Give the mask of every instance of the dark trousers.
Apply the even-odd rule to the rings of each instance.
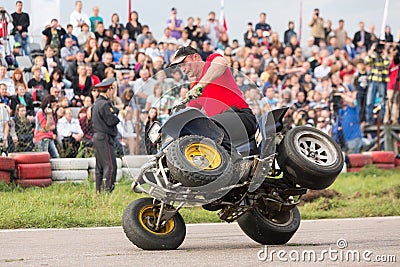
[[[95,171],[96,179],[96,189],[99,193],[104,188],[103,179],[107,180],[106,181],[105,190],[110,192],[114,189],[114,185],[116,180],[117,168],[116,157],[113,145],[114,145],[114,139],[115,138],[103,133],[95,133],[93,137],[94,152],[96,160],[96,167]]]
[[[257,130],[257,121],[255,116],[250,109],[243,109],[239,110],[233,107],[225,112],[211,117],[211,119],[224,131],[224,135],[221,145],[229,152],[236,152],[235,147],[237,145],[243,144],[249,141],[249,139],[253,138]]]

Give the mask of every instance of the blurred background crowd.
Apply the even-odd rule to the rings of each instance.
[[[198,17],[179,18],[177,8],[170,8],[170,17],[165,19],[165,28],[162,36],[154,36],[151,26],[140,20],[138,12],[132,11],[128,22],[119,21],[119,13],[114,13],[109,24],[97,6],[92,7],[92,14],[84,14],[82,1],[76,1],[68,25],[61,26],[56,17],[43,27],[43,41],[40,45],[29,40],[30,15],[23,11],[23,2],[17,1],[14,11],[0,9],[0,115],[1,119],[0,132],[4,147],[11,151],[50,150],[52,157],[87,157],[92,155],[92,144],[91,107],[98,96],[98,91],[93,87],[105,78],[116,77],[114,105],[119,109],[120,126],[116,144],[117,153],[136,154],[155,153],[156,149],[145,137],[146,128],[155,120],[164,121],[168,118],[171,108],[184,98],[191,85],[179,68],[173,69],[167,68],[178,48],[189,45],[196,48],[204,61],[211,53],[220,53],[226,58],[237,83],[250,107],[258,117],[272,109],[285,106],[291,107],[284,120],[285,129],[302,125],[318,128],[334,138],[347,153],[357,153],[368,148],[374,135],[364,130],[373,124],[397,125],[399,121],[400,90],[399,85],[399,45],[392,32],[390,26],[386,26],[384,37],[377,34],[373,25],[367,28],[363,22],[359,21],[359,29],[352,37],[347,34],[345,20],[333,22],[323,17],[323,10],[315,9],[307,21],[311,35],[304,44],[300,46],[300,38],[293,21],[289,21],[286,32],[277,32],[272,28],[266,12],[254,13],[255,20],[243,25],[243,36],[230,37],[225,25],[218,20],[214,11],[209,12],[205,21]]]

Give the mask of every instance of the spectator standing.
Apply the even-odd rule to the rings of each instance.
[[[259,15],[259,21],[255,26],[255,30],[259,38],[263,36],[264,36],[264,32],[269,32],[269,35],[273,34],[272,33],[272,29],[270,25],[266,22],[267,16],[268,15],[264,12],[261,12]]]
[[[387,102],[385,115],[384,119],[384,123],[389,124],[398,124],[399,115],[400,95],[400,77],[399,73],[400,65],[400,46],[397,46],[394,51],[393,58],[389,67],[389,80],[387,94]]]
[[[54,53],[55,56],[59,57],[63,37],[66,33],[65,29],[60,26],[57,19],[52,19],[50,25],[45,28],[42,32],[42,33],[46,38],[46,47],[50,45],[53,47]]]
[[[288,28],[284,33],[284,43],[286,46],[289,42],[292,36],[295,35],[297,36],[297,34],[294,30],[294,21],[289,21]]]
[[[225,30],[223,28],[215,17],[216,15],[214,11],[210,11],[212,12],[209,12],[207,21],[205,27],[204,31],[206,35],[208,40],[210,40],[211,45],[214,47],[216,47],[218,41],[221,33],[221,32]]]
[[[245,46],[251,48],[253,44],[252,43],[252,38],[257,37],[257,35],[255,31],[253,30],[253,26],[252,22],[248,22],[247,26],[247,30],[244,34],[244,40]]]
[[[175,38],[177,40],[181,38],[184,27],[183,20],[177,18],[177,9],[173,7],[171,10],[171,16],[167,21],[167,27],[170,29],[171,33],[171,37]]]
[[[103,19],[100,15],[99,17],[99,8],[98,6],[94,6],[92,10],[93,11],[93,15],[89,18],[90,22],[91,33],[92,31],[93,33],[97,31],[97,27],[100,22],[103,23]]]
[[[78,35],[81,30],[81,28],[84,23],[88,25],[91,25],[88,15],[82,12],[82,8],[83,6],[82,1],[78,0],[75,3],[75,9],[70,15],[70,23],[73,27],[73,29],[72,33],[76,36]]]
[[[34,142],[36,146],[36,152],[49,152],[52,159],[53,158],[59,158],[59,154],[54,142],[54,139],[56,139],[55,128],[56,130],[56,123],[53,115],[53,111],[57,104],[57,100],[53,95],[48,95],[42,102],[38,111],[35,118]]]
[[[386,43],[390,43],[394,42],[393,35],[391,32],[391,30],[390,26],[386,25],[388,26],[385,26],[385,41]]]
[[[320,12],[318,8],[314,9],[313,15],[309,23],[309,25],[311,28],[311,34],[314,38],[314,44],[317,45],[318,45],[320,40],[325,38],[324,24],[324,20],[321,16],[320,18]]]
[[[384,118],[386,105],[386,97],[387,83],[390,81],[388,76],[389,72],[390,60],[384,48],[383,44],[378,44],[374,43],[370,49],[366,58],[366,63],[370,66],[371,70],[368,78],[369,82],[367,97],[367,108],[366,115],[367,123],[370,125],[374,124],[373,113],[374,106],[377,93],[379,98],[380,104],[382,120]]]
[[[325,37],[324,39],[326,43],[328,43],[330,38],[334,35],[332,27],[332,23],[331,20],[327,20],[325,25],[324,30]]]
[[[136,39],[142,32],[142,26],[140,22],[139,21],[139,17],[137,11],[132,11],[130,14],[129,23],[128,21],[125,28],[128,30],[129,34],[129,38],[133,40],[137,40]]]
[[[362,142],[362,134],[360,126],[359,115],[355,92],[346,91],[345,93],[340,93],[341,99],[342,99],[341,106],[339,110],[337,119],[340,123],[339,128],[340,126],[342,132],[345,144],[345,150],[347,154],[355,154],[361,152]]]
[[[357,63],[357,70],[355,74],[353,79],[354,81],[354,88],[356,89],[357,95],[358,96],[356,96],[359,109],[359,119],[360,123],[362,123],[366,121],[366,105],[367,101],[368,79],[368,75],[365,64],[364,65],[364,60],[360,59]]]
[[[334,32],[337,42],[337,47],[341,48],[345,46],[346,44],[346,38],[348,37],[347,33],[344,29],[344,20],[342,19],[340,19],[338,28],[335,29]]]
[[[26,13],[22,11],[23,5],[22,1],[17,1],[16,4],[16,10],[15,12],[11,14],[13,20],[13,24],[14,28],[13,27],[12,35],[14,35],[14,40],[22,45],[22,49],[23,49],[25,55],[29,56],[30,53],[29,48],[28,32],[28,28],[30,25],[30,21],[29,14]]]
[[[359,31],[356,32],[353,38],[353,43],[355,47],[357,55],[358,54],[362,54],[360,53],[365,52],[370,48],[371,42],[371,35],[369,32],[365,31],[365,25],[363,21],[359,22]]]

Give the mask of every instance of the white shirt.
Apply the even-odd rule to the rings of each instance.
[[[321,65],[317,67],[314,70],[314,74],[315,78],[320,79],[326,76],[330,73],[331,68],[329,66],[325,67]]]
[[[73,25],[73,35],[77,36],[80,31],[81,33],[81,29],[78,25],[79,22],[85,22],[90,28],[90,21],[88,15],[87,15],[84,13],[79,13],[79,12],[75,10],[71,13],[70,18],[70,24]]]
[[[71,122],[68,122],[66,118],[64,117],[63,117],[58,121],[57,126],[58,137],[57,137],[59,142],[62,142],[62,139],[71,135],[72,134],[79,134],[82,136],[83,136],[83,132],[80,125],[79,120],[75,118],[72,118]]]

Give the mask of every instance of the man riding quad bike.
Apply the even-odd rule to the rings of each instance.
[[[300,224],[300,214],[296,206],[307,189],[324,189],[332,184],[342,169],[344,161],[340,148],[330,137],[315,128],[307,127],[297,127],[288,131],[284,136],[282,132],[282,120],[288,108],[276,109],[265,114],[257,121],[244,99],[223,56],[211,54],[204,63],[196,50],[190,47],[182,47],[177,52],[171,66],[178,65],[193,83],[184,101],[174,109],[173,113],[163,125],[155,122],[146,133],[153,142],[159,144],[159,151],[142,166],[139,174],[134,178],[132,189],[136,192],[144,192],[153,197],[135,200],[125,210],[123,217],[123,228],[129,240],[138,247],[148,250],[175,249],[179,247],[185,238],[186,232],[185,224],[178,211],[184,206],[202,205],[204,209],[217,211],[220,219],[229,222],[237,220],[240,227],[250,238],[262,244],[286,244],[297,230]]]

